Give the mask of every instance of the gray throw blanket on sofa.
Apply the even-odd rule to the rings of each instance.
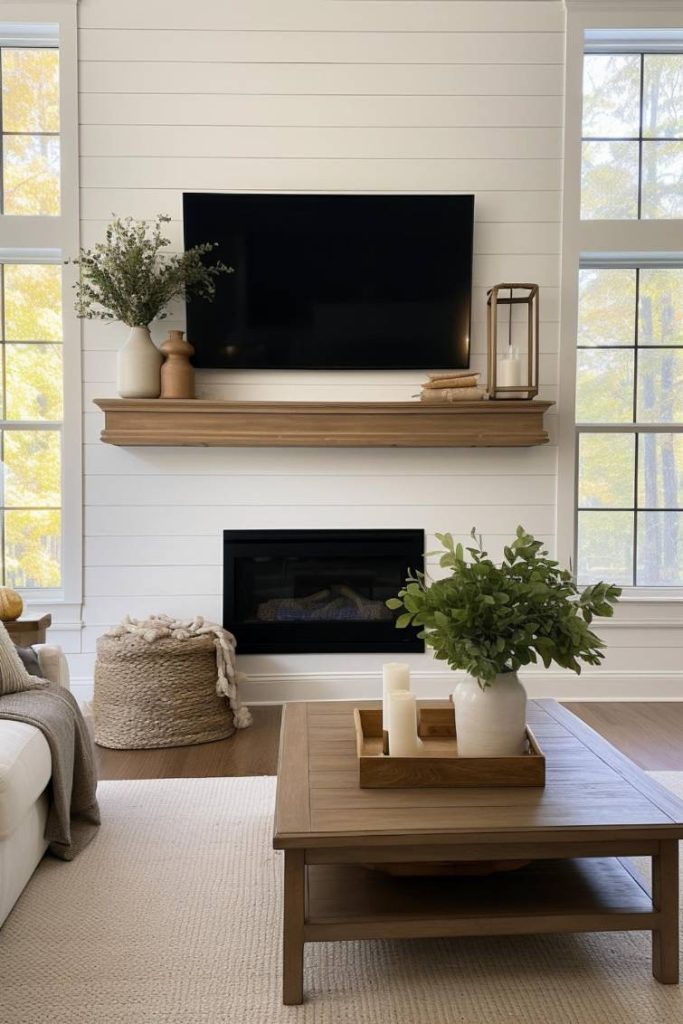
[[[34,726],[42,732],[48,742],[52,758],[52,777],[48,788],[49,810],[45,833],[50,852],[64,860],[72,860],[92,839],[100,823],[99,809],[96,797],[97,776],[93,742],[76,700],[69,691],[55,683],[47,683],[44,687],[36,688],[0,696],[0,718],[24,722]]]

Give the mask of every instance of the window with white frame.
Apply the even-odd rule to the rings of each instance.
[[[683,53],[618,53],[586,53],[584,59],[581,215],[583,219],[650,219],[683,218]]]
[[[645,251],[622,253],[610,252],[610,220],[665,220],[683,217],[683,52],[654,53],[642,48],[639,52],[585,53],[581,197],[581,219],[605,221],[602,252],[583,253],[580,267],[576,381],[577,520],[576,539],[577,576],[582,584],[605,578],[627,587],[683,587],[683,253]]]
[[[2,130],[2,187],[0,195],[0,210],[7,215],[55,216],[60,214],[60,160],[59,51],[56,45],[29,46],[23,45],[0,45],[0,84],[1,88],[0,123]]]
[[[3,464],[0,563],[3,584],[27,591],[59,590],[62,585],[62,513],[63,339],[61,252],[50,247],[55,237],[50,223],[61,215],[59,50],[56,25],[0,25],[0,238],[11,236],[13,244],[0,250],[0,455]],[[22,219],[31,217],[30,234],[22,230]],[[31,246],[16,245],[26,237]]]

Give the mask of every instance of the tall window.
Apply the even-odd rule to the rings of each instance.
[[[683,268],[608,268],[600,265],[580,270],[576,414],[578,437],[578,530],[577,559],[581,582],[607,577],[624,586],[683,586],[683,432],[679,432],[683,423]]]
[[[616,53],[612,54],[586,54],[584,60],[584,96],[581,217],[585,219],[683,218],[683,53]]]
[[[624,586],[683,587],[683,253],[609,252],[610,228],[605,225],[604,252],[583,253],[580,268],[576,390],[577,468],[577,574],[582,584],[606,577]],[[584,220],[663,220],[683,217],[683,53],[618,52],[585,54],[581,196],[581,215]]]
[[[0,266],[0,286],[2,294],[2,404],[3,426],[0,442],[4,471],[3,478],[2,567],[5,584],[17,588],[58,588],[61,584],[61,463],[62,361],[61,267],[57,265],[6,263]]]
[[[11,32],[0,47],[0,126],[1,130],[0,239],[10,234],[9,223],[13,220],[12,237],[15,244],[0,251],[0,456],[3,466],[0,535],[0,567],[4,584],[24,590],[60,588],[62,581],[61,549],[63,374],[62,268],[60,250],[51,249],[48,221],[60,216],[60,117],[59,52],[55,45],[12,45]],[[20,228],[24,217],[31,217],[30,234]],[[32,248],[22,246],[25,237]],[[45,239],[45,247],[34,248]]]
[[[0,120],[2,128],[2,170],[1,211],[9,215],[58,215],[60,211],[59,68],[59,52],[57,48],[2,46],[0,50],[0,78],[2,97]]]

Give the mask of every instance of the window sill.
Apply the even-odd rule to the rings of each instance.
[[[683,603],[683,588],[647,588],[624,588],[620,600],[621,603],[635,604],[640,603],[651,605],[664,604],[679,604]],[[681,625],[683,628],[683,621]]]

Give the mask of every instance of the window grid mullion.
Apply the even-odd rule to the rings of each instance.
[[[5,543],[5,475],[3,471],[2,478],[2,491],[1,495],[2,499],[2,513],[0,516],[0,567],[2,586],[6,585],[6,566]],[[4,467],[5,451],[4,453],[5,433],[4,428],[0,432],[0,460]]]
[[[60,138],[60,132],[51,132],[38,129],[34,131],[3,131],[3,136],[22,137],[28,137],[32,138],[39,137]],[[663,139],[660,141],[680,141],[677,139]]]
[[[639,434],[636,432],[634,440],[634,482],[633,505],[633,548],[632,577],[634,586],[638,586],[638,576],[637,572],[638,560],[638,486],[639,464]]]
[[[639,101],[639,127],[638,150],[638,183],[637,206],[637,219],[642,220],[642,193],[643,179],[642,175],[643,159],[643,115],[644,93],[644,54],[640,53],[640,60]]]
[[[633,400],[633,422],[635,426],[638,420],[639,360],[639,347],[640,295],[641,273],[640,268],[636,268],[635,275],[634,343]],[[637,498],[639,463],[639,439],[637,431],[634,440],[633,522],[632,567],[632,585],[637,587],[638,525]],[[642,123],[643,101],[643,57],[641,54],[640,74],[640,129],[641,139],[639,143],[639,159],[638,214],[639,220],[641,212],[642,180]]]
[[[3,111],[3,47],[0,46],[0,216],[4,215],[4,134]],[[4,319],[4,300],[2,308]],[[3,582],[4,580],[4,561],[3,563]]]
[[[631,142],[636,143],[641,140],[647,142],[678,142],[683,141],[683,136],[649,136],[641,135],[623,136],[609,135],[597,136],[585,135],[581,137],[583,142]],[[39,134],[50,134],[46,133],[32,132],[34,133],[5,133],[8,134],[28,134],[32,135]]]
[[[639,337],[640,286],[640,268],[636,268],[635,277],[635,305],[634,314],[633,379],[632,411],[634,424],[638,423],[638,383],[639,361],[638,347]]]
[[[0,305],[1,309],[0,330],[0,341],[2,344],[0,355],[1,359],[0,389],[0,400],[1,404],[3,429],[7,411],[6,380],[6,358],[5,339],[6,329],[5,325],[6,307],[5,284],[5,272],[4,265],[0,265]],[[3,566],[3,582],[4,580],[4,564]],[[3,450],[3,463],[4,461],[4,448]]]

